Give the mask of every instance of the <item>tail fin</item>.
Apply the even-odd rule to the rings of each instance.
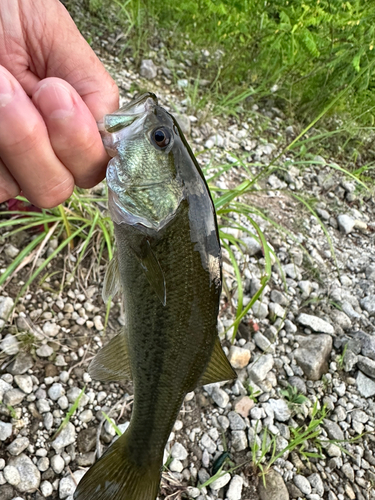
[[[83,477],[78,486],[74,495],[74,500],[154,500],[158,492],[161,475],[161,463],[154,466],[142,467],[131,462],[126,451],[127,433],[125,433],[112,445],[99,461],[95,463]]]

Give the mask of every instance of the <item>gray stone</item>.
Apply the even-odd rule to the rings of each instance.
[[[343,357],[343,368],[345,372],[349,372],[353,370],[355,367],[358,361],[358,356],[351,351],[352,350],[347,349],[344,354]]]
[[[312,474],[307,478],[311,485],[313,489],[320,497],[323,497],[324,493],[324,487],[323,482],[319,474],[317,473],[313,473],[315,474]]]
[[[20,474],[17,468],[11,465],[7,465],[3,470],[4,479],[12,486],[16,486],[20,483],[21,479]]]
[[[375,360],[362,356],[358,356],[358,368],[364,373],[370,377],[374,379],[375,379]]]
[[[209,485],[211,490],[219,490],[225,486],[231,480],[231,476],[229,473],[225,473],[225,474],[214,481]]]
[[[51,466],[54,472],[59,475],[64,469],[65,465],[65,462],[63,458],[59,455],[54,455],[51,459]]]
[[[32,392],[33,388],[33,382],[30,375],[15,375],[14,379],[19,388],[24,392],[24,393],[29,394]]]
[[[241,496],[243,484],[243,480],[241,476],[239,475],[235,475],[231,480],[229,486],[226,496],[227,500],[241,500]]]
[[[285,310],[280,304],[271,302],[268,306],[271,317],[272,318],[278,317],[279,318],[283,318],[286,316],[286,312]]]
[[[53,491],[53,487],[51,483],[48,481],[43,481],[40,486],[40,488],[42,495],[46,498],[52,495]]]
[[[360,302],[361,308],[368,312],[370,316],[375,315],[375,294],[371,295],[369,295],[361,300]]]
[[[18,353],[19,351],[19,344],[17,338],[11,334],[7,334],[4,338],[0,343],[0,350],[4,352],[7,355],[12,356]]]
[[[49,389],[48,391],[48,395],[53,401],[57,401],[59,398],[65,394],[65,390],[62,385],[63,384],[58,383],[54,383]]]
[[[177,442],[172,446],[171,450],[171,454],[172,458],[179,460],[184,460],[187,458],[188,454],[188,453],[185,447],[181,444]]]
[[[9,461],[9,466],[13,466],[18,470],[20,477],[20,481],[17,485],[17,490],[23,493],[32,493],[37,490],[40,484],[41,477],[40,472],[37,468],[33,463],[29,457],[24,454],[20,454]]]
[[[270,340],[261,333],[260,332],[256,332],[253,336],[253,340],[256,345],[263,351],[271,353],[275,353],[275,346],[274,344],[270,342]]]
[[[261,319],[265,319],[268,315],[268,305],[263,303],[258,300],[257,300],[251,308],[253,313],[256,318]]]
[[[305,299],[309,297],[313,289],[312,285],[310,281],[303,280],[298,282],[298,285],[301,290],[302,293],[301,296],[304,300]]]
[[[304,494],[308,495],[311,493],[312,489],[310,484],[308,480],[305,476],[298,474],[296,475],[295,475],[293,479],[294,483],[300,491]]]
[[[354,481],[354,471],[351,465],[348,462],[344,464],[343,465],[341,468],[342,471],[345,475],[350,481]]]
[[[0,441],[4,441],[8,439],[12,434],[12,424],[1,421],[0,422]]]
[[[310,335],[306,337],[296,336],[296,340],[299,344],[301,346],[294,351],[294,356],[296,361],[302,369],[307,378],[311,380],[319,380],[323,374],[328,371],[328,362],[332,347],[332,337],[324,334],[318,335]]]
[[[183,468],[184,468],[183,465],[180,460],[176,459],[172,459],[169,465],[169,470],[172,472],[178,472],[178,473],[182,472]]]
[[[295,376],[293,376],[288,379],[288,382],[291,386],[296,387],[301,394],[305,395],[307,394],[307,390],[305,381],[301,377]]]
[[[360,345],[360,349],[356,353],[357,355],[360,351],[363,356],[364,356],[375,360],[375,335],[370,335],[361,331],[359,331],[354,334],[353,339],[355,345]]]
[[[348,330],[352,327],[352,323],[349,317],[342,311],[340,311],[336,309],[335,309],[331,311],[330,315],[332,320],[334,324],[338,324],[344,330]]]
[[[303,313],[298,316],[297,320],[299,323],[310,328],[315,332],[324,333],[332,335],[334,334],[334,327],[329,323],[321,318]]]
[[[340,231],[344,233],[345,235],[351,233],[353,230],[355,226],[355,220],[351,217],[348,215],[344,214],[337,216],[337,220]]]
[[[293,263],[289,263],[291,264],[284,265],[283,268],[284,271],[286,275],[287,276],[294,280],[301,280],[302,276],[300,269]]]
[[[252,256],[256,255],[262,251],[262,247],[260,243],[254,238],[249,236],[250,237],[246,237],[242,238],[242,241],[245,245],[244,252],[250,256]]]
[[[287,403],[282,399],[276,399],[270,398],[268,401],[274,413],[275,419],[281,422],[283,422],[288,421],[291,416],[291,411],[289,408]]]
[[[375,381],[372,379],[363,374],[362,371],[359,371],[357,377],[356,382],[357,380],[357,387],[359,392],[363,397],[367,398],[371,397],[375,395]]]
[[[9,405],[13,407],[21,403],[25,397],[25,393],[23,392],[18,389],[11,389],[4,394],[3,402],[7,405]]]
[[[237,430],[239,431],[232,431],[231,435],[232,443],[232,448],[236,451],[242,451],[246,449],[248,445],[247,437],[245,431],[241,430]]]
[[[149,80],[150,80],[154,79],[157,75],[157,68],[154,63],[151,59],[145,59],[141,61],[140,71],[140,75],[145,78]]]
[[[37,408],[40,413],[45,413],[50,411],[50,404],[46,399],[42,398],[36,402],[36,404]]]
[[[212,391],[211,396],[213,400],[219,407],[224,408],[226,407],[229,402],[229,396],[225,391],[220,388],[215,386]]]
[[[28,352],[20,351],[14,361],[8,366],[7,371],[13,375],[21,375],[25,373],[33,367],[34,361],[31,355]]]
[[[232,430],[242,430],[246,429],[246,424],[244,420],[237,412],[232,411],[228,413],[228,417],[230,424],[231,431]]]
[[[258,383],[263,381],[266,377],[270,370],[273,368],[274,362],[273,356],[270,354],[265,354],[267,355],[262,355],[252,363],[248,368],[248,373],[249,377],[253,382]]]
[[[29,445],[30,443],[28,438],[26,437],[18,437],[7,447],[7,451],[13,456],[17,456],[21,454]]]
[[[277,290],[272,290],[271,293],[271,301],[282,306],[287,306],[289,303],[289,301],[285,295],[281,292]]]
[[[52,347],[51,347],[47,344],[41,346],[37,349],[36,350],[36,354],[40,357],[45,357],[47,358],[52,355],[54,351]]]
[[[77,469],[74,473],[67,476],[61,479],[59,485],[59,498],[62,500],[70,496],[73,500],[73,495],[76,489],[76,486],[80,481],[86,472],[86,470],[81,470]]]
[[[323,425],[326,430],[328,435],[330,439],[343,441],[344,439],[344,435],[342,430],[340,426],[335,422],[329,419],[324,419],[323,421]]]
[[[281,475],[273,469],[270,469],[265,478],[265,486],[262,480],[259,481],[258,486],[258,491],[260,500],[289,500],[289,494],[283,479]]]
[[[55,323],[54,323],[47,321],[43,326],[43,333],[48,336],[50,337],[54,337],[58,334],[60,330],[60,326]]]
[[[10,297],[8,297],[0,296],[0,318],[4,320],[7,320],[11,312],[14,305],[14,300]]]
[[[51,444],[54,449],[55,449],[56,453],[59,453],[67,446],[74,443],[76,438],[76,433],[74,425],[70,422],[69,421],[65,428],[64,427],[60,433],[56,438]]]

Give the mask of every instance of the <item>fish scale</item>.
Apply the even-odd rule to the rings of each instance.
[[[104,142],[112,152],[117,148],[118,154],[109,164],[107,175],[110,211],[114,222],[118,256],[108,269],[105,283],[104,298],[120,288],[123,294],[126,328],[98,353],[89,368],[90,376],[104,381],[132,379],[134,386],[133,410],[129,427],[82,479],[75,494],[77,500],[154,500],[159,488],[164,450],[185,395],[199,385],[237,377],[220,346],[217,331],[217,319],[221,289],[221,268],[220,247],[214,206],[202,173],[181,131],[173,117],[160,107],[152,94],[146,94],[118,111],[119,116],[108,121],[116,124],[115,133],[110,132],[112,143],[103,130]],[[155,137],[168,140],[160,146],[155,142]],[[160,179],[164,180],[164,193],[160,189]],[[121,113],[124,117],[124,130],[121,129]],[[142,175],[143,162],[144,168],[146,179]]]

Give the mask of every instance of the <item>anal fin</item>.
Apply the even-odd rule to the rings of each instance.
[[[227,380],[236,379],[237,375],[235,371],[230,364],[221,346],[220,341],[218,336],[215,341],[214,348],[212,353],[211,358],[206,369],[198,383],[198,386]]]
[[[96,355],[89,366],[88,372],[93,379],[105,382],[131,380],[131,371],[129,357],[126,342],[125,332],[121,332],[109,341]]]

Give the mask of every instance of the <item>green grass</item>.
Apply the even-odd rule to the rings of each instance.
[[[85,391],[85,385],[80,392],[78,396],[68,411],[61,424],[56,432],[53,437],[52,440],[56,439],[57,437],[66,426],[69,422],[71,418],[74,414],[78,407],[81,399]]]

